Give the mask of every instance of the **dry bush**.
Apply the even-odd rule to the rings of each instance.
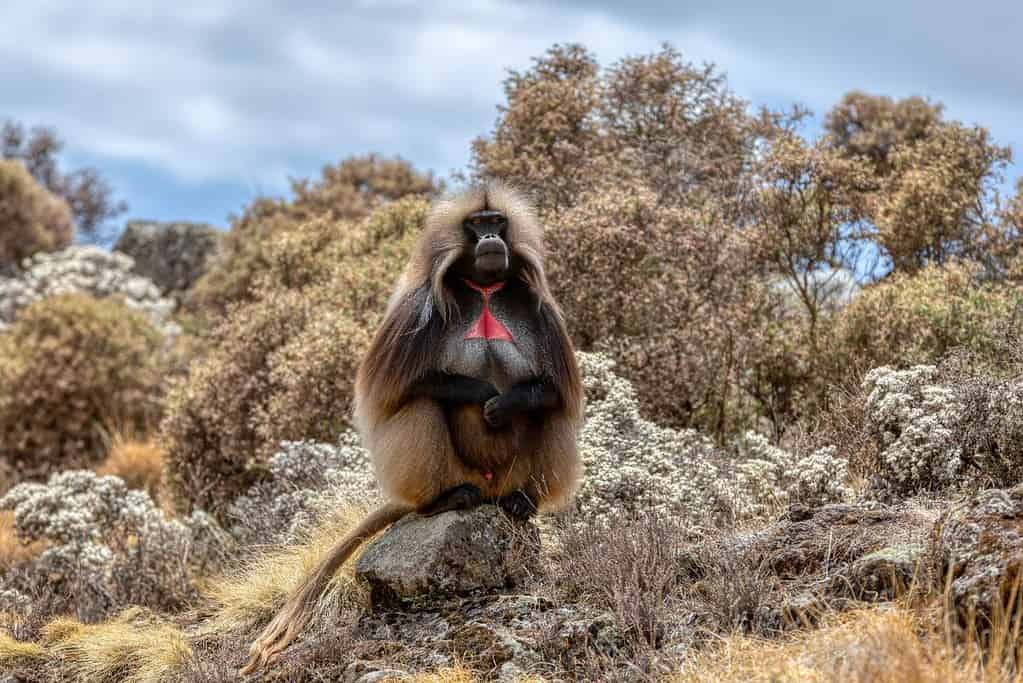
[[[14,510],[16,535],[23,542],[45,541],[46,549],[18,572],[10,572],[0,583],[0,595],[15,602],[20,594],[25,616],[37,619],[53,614],[74,613],[80,619],[94,622],[129,605],[143,605],[164,611],[177,611],[195,603],[198,582],[204,574],[220,567],[229,551],[230,538],[206,515],[198,512],[186,519],[171,519],[158,509],[144,491],[128,490],[122,481],[113,476],[99,477],[90,471],[74,470],[54,474],[47,484],[21,483],[0,499],[0,508]]]
[[[707,206],[697,209],[662,206],[652,192],[622,190],[593,193],[578,205],[548,220],[549,267],[551,279],[571,332],[580,349],[609,351],[620,361],[639,390],[645,409],[660,421],[682,426],[701,426],[718,436],[742,424],[744,416],[736,414],[732,383],[754,339],[752,332],[763,320],[770,294],[747,269],[752,259],[744,240],[719,213]]]
[[[561,599],[586,602],[613,613],[619,628],[633,648],[637,663],[660,647],[670,634],[675,618],[681,617],[678,601],[681,583],[687,579],[684,570],[689,560],[684,543],[690,531],[676,519],[647,514],[630,517],[618,514],[606,525],[590,520],[571,520],[557,528],[546,579],[550,589]]]
[[[434,196],[443,187],[429,174],[421,174],[406,161],[369,156],[348,158],[335,166],[325,166],[320,181],[292,180],[293,199],[289,201],[266,198],[257,199],[232,225],[230,232],[224,237],[218,258],[193,290],[193,303],[221,313],[229,303],[252,300],[257,282],[275,259],[278,240],[297,230],[310,221],[320,219],[328,223],[349,225],[364,219],[386,203],[406,197]]]
[[[66,203],[39,185],[18,161],[0,161],[0,271],[20,265],[21,261],[39,251],[52,251],[68,245],[71,241],[74,230],[69,209]]]
[[[168,492],[181,510],[197,506],[221,516],[228,504],[266,474],[266,462],[282,441],[333,441],[349,422],[355,372],[428,207],[424,200],[409,199],[389,204],[359,224],[351,226],[315,220],[279,242],[281,249],[269,267],[256,301],[235,308],[211,335],[209,354],[191,365],[189,376],[171,391],[161,432],[166,455]]]
[[[153,439],[139,440],[126,437],[122,434],[118,434],[113,437],[107,457],[94,469],[100,476],[113,475],[124,481],[128,488],[144,490],[155,500],[157,499],[163,468],[163,452]]]
[[[17,473],[17,479],[42,477],[55,470],[95,462],[105,455],[111,430],[118,427],[144,434],[158,418],[161,388],[160,357],[161,336],[142,316],[117,303],[76,294],[44,299],[24,309],[8,332],[0,336],[0,452]]]
[[[52,128],[37,127],[27,132],[22,124],[7,120],[0,131],[0,158],[19,160],[34,178],[49,191],[62,198],[68,205],[79,232],[90,237],[100,237],[104,223],[127,211],[127,205],[122,201],[114,200],[111,187],[96,169],[86,167],[70,171],[60,169],[57,157],[65,145]]]
[[[998,341],[1010,326],[1018,335],[1023,326],[1023,318],[1019,313],[1023,300],[1023,293],[1015,287],[981,279],[976,267],[964,262],[941,267],[927,268],[914,275],[895,274],[876,284],[865,288],[855,300],[841,311],[834,323],[833,334],[827,351],[830,376],[839,381],[849,367],[903,366],[938,361],[953,349],[960,348],[972,352],[979,360],[996,357],[1000,352]]]

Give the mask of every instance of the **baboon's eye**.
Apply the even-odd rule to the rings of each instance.
[[[500,218],[496,216],[492,216],[489,221],[491,225],[496,225],[501,223],[502,222]]]
[[[480,225],[482,220],[478,217],[474,217],[472,220],[472,224],[476,226]]]

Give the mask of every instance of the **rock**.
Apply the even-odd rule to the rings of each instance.
[[[932,531],[930,553],[933,560],[934,578],[938,586],[949,586],[948,603],[961,628],[975,623],[983,637],[989,619],[1009,618],[1018,604],[1018,598],[1006,614],[1005,608],[1012,594],[1019,595],[1020,587],[1012,585],[1023,577],[1023,484],[1009,489],[993,489],[981,491],[972,498],[953,505],[937,520]]]
[[[872,602],[892,600],[903,593],[921,577],[918,576],[925,552],[924,544],[917,543],[908,543],[900,545],[889,546],[867,554],[855,560],[832,579],[830,594],[841,596],[847,596],[859,600]]]
[[[842,504],[823,505],[817,508],[794,508],[779,521],[762,530],[749,535],[741,541],[776,574],[783,579],[795,578],[819,571],[828,574],[870,553],[898,544],[910,544],[922,541],[935,518],[935,513],[918,509],[893,507],[873,503],[856,505]]]
[[[377,540],[368,546],[356,564],[356,574],[370,583],[373,605],[387,605],[409,599],[469,594],[475,591],[500,589],[514,584],[523,562],[523,556],[536,555],[539,547],[539,533],[535,526],[511,521],[494,505],[485,505],[468,511],[453,511],[430,517],[409,515],[395,524]]]
[[[135,262],[134,269],[136,273],[153,281],[164,294],[185,292],[204,274],[219,246],[222,233],[214,227],[203,223],[179,222],[164,223],[137,220],[128,222],[113,250],[132,256]]]

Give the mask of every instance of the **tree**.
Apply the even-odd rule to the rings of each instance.
[[[18,265],[24,259],[39,251],[51,251],[69,245],[73,236],[73,225],[68,205],[60,198],[50,193],[38,183],[19,162],[0,160],[0,272]]]
[[[127,211],[126,203],[114,199],[112,188],[95,168],[83,168],[68,172],[60,170],[57,158],[64,145],[53,129],[38,127],[27,132],[21,124],[7,120],[0,131],[0,158],[19,160],[33,177],[49,191],[64,199],[70,208],[77,229],[80,234],[93,238],[99,237],[105,223]]]

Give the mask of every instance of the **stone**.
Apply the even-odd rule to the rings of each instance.
[[[206,271],[219,247],[222,232],[214,227],[203,223],[181,222],[164,223],[151,221],[130,220],[113,249],[134,258],[134,272],[154,282],[163,294],[180,293],[189,289]]]
[[[431,517],[408,515],[368,546],[356,564],[356,575],[370,583],[373,605],[391,605],[405,600],[467,594],[504,588],[514,584],[523,564],[539,552],[539,532],[533,524],[512,521],[495,505],[485,505],[466,511],[451,511]]]
[[[829,574],[871,553],[893,545],[922,542],[937,515],[929,511],[894,507],[873,503],[862,504],[832,504],[808,509],[795,506],[779,521],[742,539],[741,545],[745,545],[777,575],[784,579],[801,577],[814,572]]]
[[[1023,575],[1023,484],[1009,489],[988,489],[950,506],[935,523],[931,536],[930,554],[933,559],[934,580],[940,588],[948,586],[947,603],[960,627],[976,624],[983,638],[990,619],[1008,619],[1019,603],[1018,598],[1009,606],[1010,596],[1020,594],[1018,583]]]
[[[925,545],[918,543],[889,546],[869,553],[853,561],[832,579],[830,594],[851,597],[857,600],[872,602],[892,600],[904,593],[921,579],[920,571],[925,553]]]

